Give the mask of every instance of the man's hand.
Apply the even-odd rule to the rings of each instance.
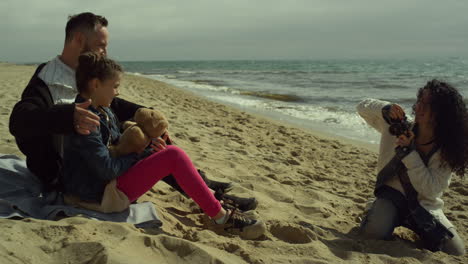
[[[96,130],[100,123],[99,124],[100,117],[91,112],[87,110],[87,109],[91,103],[91,100],[88,100],[82,103],[76,104],[75,103],[74,120],[74,124],[75,130],[78,134],[87,135]]]

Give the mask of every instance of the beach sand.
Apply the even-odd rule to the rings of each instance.
[[[453,257],[441,252],[435,253],[420,249],[412,232],[398,227],[395,241],[367,241],[358,239],[356,232],[366,202],[372,195],[377,154],[366,148],[328,137],[322,137],[312,132],[240,111],[202,98],[191,93],[160,82],[132,75],[125,75],[121,90],[121,97],[146,106],[153,106],[166,114],[170,123],[170,132],[176,144],[187,152],[197,167],[205,171],[210,178],[236,183],[232,193],[241,196],[255,196],[259,201],[258,209],[250,214],[263,220],[267,226],[266,236],[252,242],[221,232],[203,228],[210,225],[195,203],[174,191],[163,182],[159,183],[138,201],[152,201],[163,219],[163,229],[137,229],[132,225],[91,220],[81,217],[66,218],[58,221],[47,221],[34,219],[0,220],[0,263],[7,263],[468,263],[468,257]],[[15,154],[23,158],[8,130],[8,121],[11,110],[36,67],[0,64],[0,141],[0,153]],[[468,243],[468,212],[467,183],[455,176],[449,191],[444,194],[446,216],[455,224],[463,240]]]

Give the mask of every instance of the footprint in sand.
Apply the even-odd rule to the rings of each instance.
[[[459,214],[455,217],[458,219],[468,219],[468,217],[466,215],[462,214]]]
[[[293,158],[290,158],[284,162],[286,165],[301,165],[301,163],[297,160]]]
[[[295,244],[305,244],[317,239],[317,236],[312,232],[299,226],[287,225],[277,223],[270,226],[269,230],[272,235],[278,239],[288,243]]]
[[[200,137],[194,136],[190,137],[189,138],[190,141],[195,143],[200,142]]]
[[[238,250],[242,249],[238,244],[232,243],[225,243],[221,245],[224,249],[226,251],[230,253],[232,253]]]
[[[196,244],[182,239],[177,238],[164,235],[154,238],[155,245],[162,245],[162,247],[158,246],[161,251],[167,250],[171,254],[176,254],[177,257],[182,258],[178,261],[189,259],[193,259],[197,262],[203,260],[205,261],[199,263],[222,263],[216,256],[211,254]]]
[[[72,225],[53,225],[55,226],[50,226],[46,228],[42,227],[38,229],[32,229],[33,232],[40,237],[44,238],[46,240],[51,240],[57,238],[57,237],[66,236],[77,231],[76,227]]]
[[[179,133],[175,133],[175,137],[179,139],[186,139],[188,138],[188,134],[184,132],[177,132]]]
[[[316,205],[305,205],[297,203],[294,204],[294,205],[298,210],[307,215],[320,215],[324,217],[325,218],[327,218],[331,216],[331,214],[328,209],[325,208],[321,205],[320,204]]]
[[[246,150],[240,149],[235,149],[234,151],[240,154],[244,155],[248,155],[249,154]]]
[[[296,157],[300,156],[301,155],[300,151],[292,151],[290,152],[291,156]]]
[[[63,263],[62,260],[67,260],[71,263],[83,263],[104,264],[108,263],[108,259],[109,255],[107,250],[103,244],[96,242],[79,242],[75,243],[71,243],[65,246],[53,254],[52,260],[54,258],[57,262],[55,263]]]
[[[452,188],[452,190],[464,196],[468,195],[468,190],[462,186],[458,187]]]
[[[463,207],[460,205],[454,205],[456,206],[452,206],[450,209],[450,210],[455,211],[463,211]]]
[[[351,197],[350,199],[356,203],[360,204],[368,202],[367,201],[367,200],[361,197]]]

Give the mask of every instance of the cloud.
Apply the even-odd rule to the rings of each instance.
[[[292,0],[288,1],[266,0],[238,0],[234,1],[220,0],[209,0],[191,1],[187,0],[133,1],[116,0],[86,1],[33,1],[3,0],[0,4],[0,34],[6,37],[0,50],[0,60],[17,61],[43,61],[60,52],[63,44],[65,22],[68,15],[88,11],[106,16],[110,22],[109,29],[111,35],[109,51],[116,58],[126,60],[179,59],[226,59],[311,58],[440,56],[467,55],[468,35],[464,33],[468,20],[464,10],[468,10],[468,1],[455,0],[439,1],[434,0],[392,1],[357,0]]]

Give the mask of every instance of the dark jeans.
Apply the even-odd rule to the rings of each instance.
[[[163,181],[182,194],[188,197],[187,195],[180,186],[177,182],[172,174],[169,174],[169,175],[163,178],[162,181]],[[207,178],[206,177],[203,172],[201,174],[199,169],[198,171],[204,182],[206,183]]]
[[[399,226],[403,226],[403,219],[407,214],[407,209],[405,203],[396,205],[395,201],[401,200],[406,201],[405,197],[398,191],[387,186],[385,187],[390,189],[384,189],[384,191],[377,194],[377,198],[373,203],[362,222],[360,228],[361,234],[368,239],[387,240],[391,239],[394,229]],[[465,255],[465,249],[464,242],[453,227],[448,230],[454,235],[452,239],[446,242],[443,247],[442,251],[448,254],[455,255]],[[410,229],[412,227],[404,226]]]
[[[163,181],[169,185],[173,188],[181,193],[181,194],[186,195],[185,193],[180,186],[179,186],[174,177],[172,174],[169,174],[169,175],[163,178],[162,181]]]

